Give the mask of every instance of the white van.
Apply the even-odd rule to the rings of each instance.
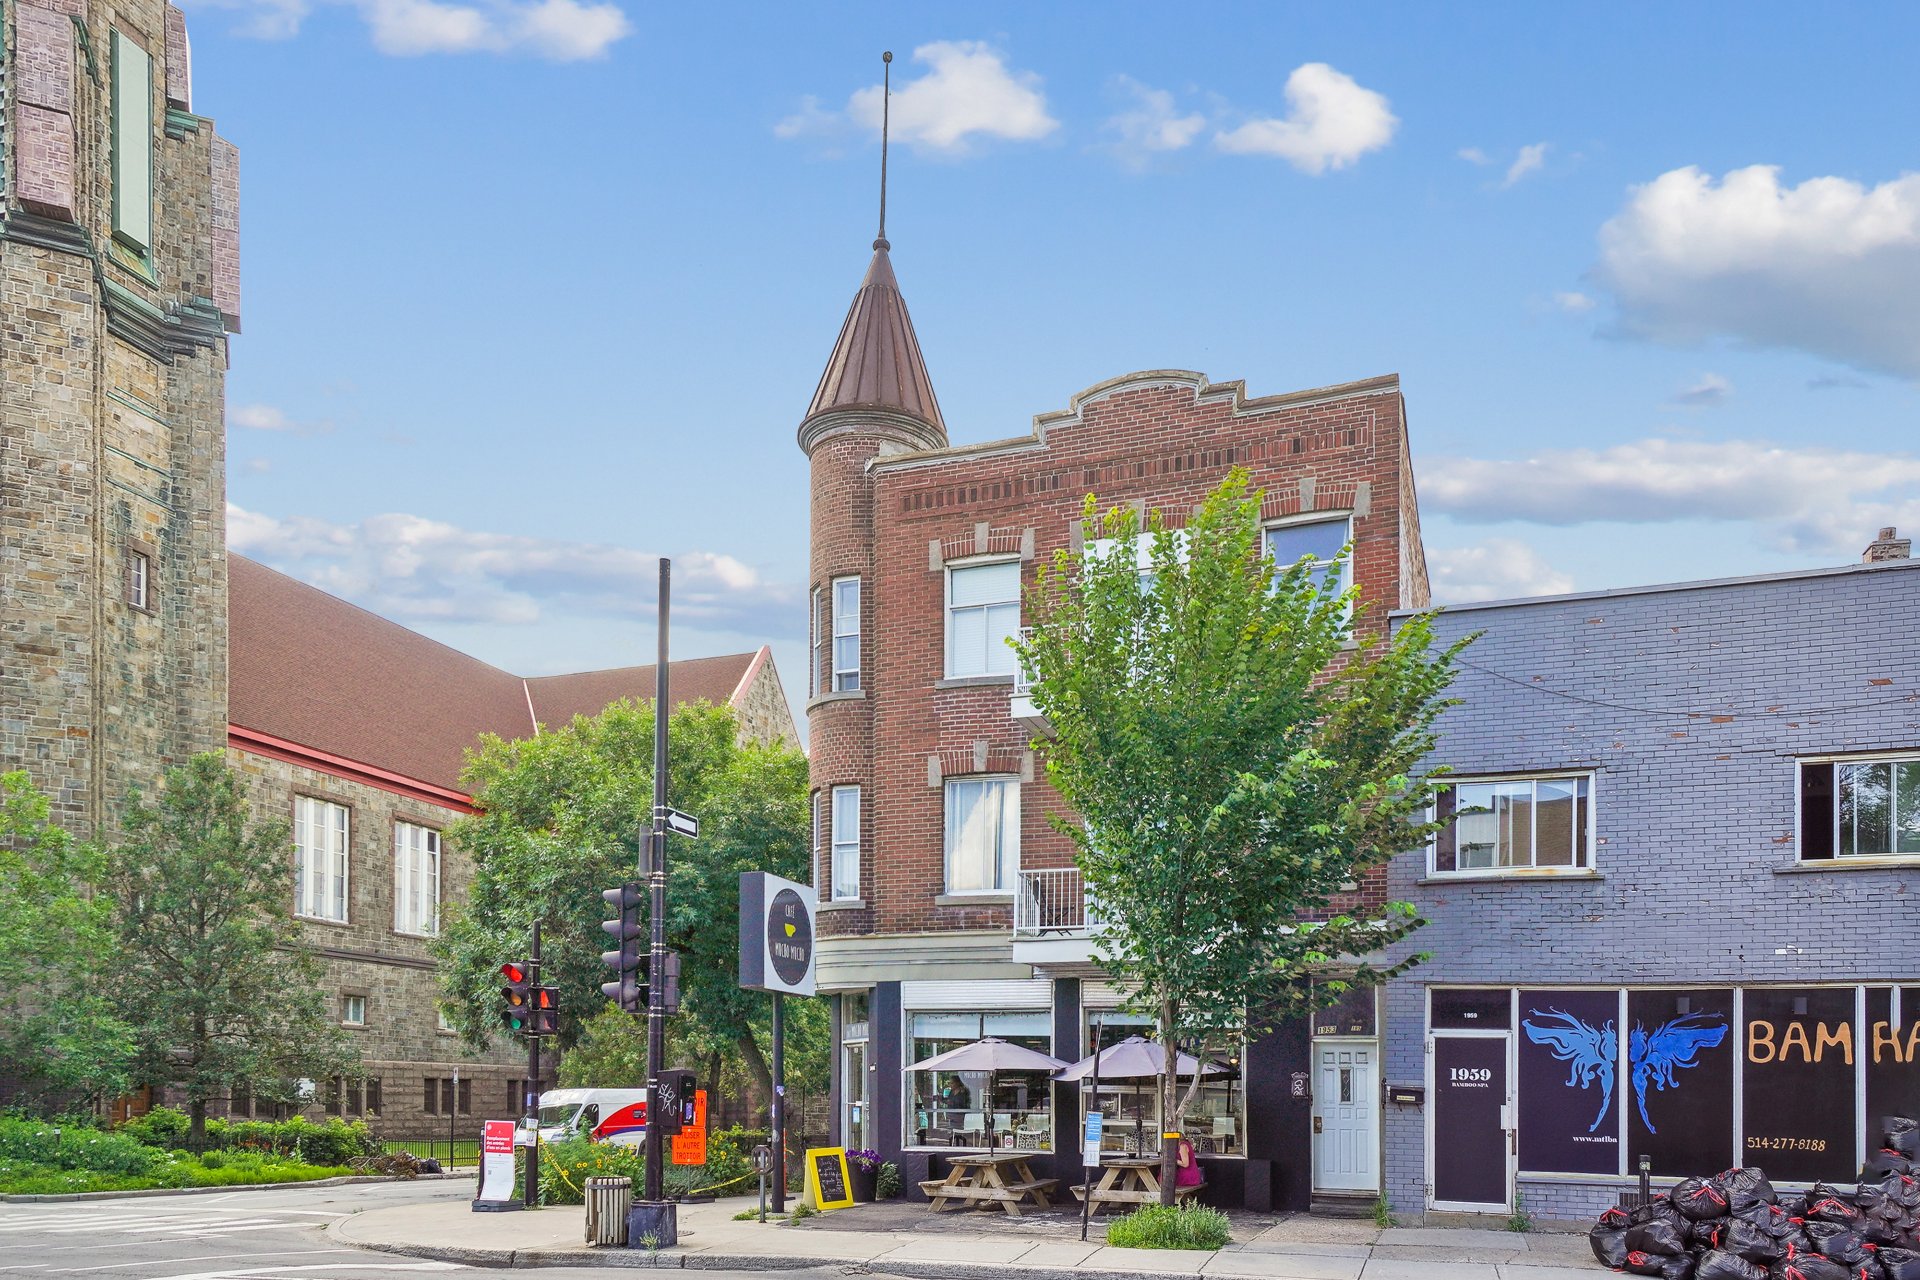
[[[581,1137],[636,1146],[644,1145],[647,1091],[644,1087],[631,1089],[609,1089],[587,1088],[551,1090],[540,1095],[538,1114],[540,1138],[549,1142]]]

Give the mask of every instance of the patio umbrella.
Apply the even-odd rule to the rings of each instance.
[[[1054,1072],[1067,1065],[1060,1059],[993,1037],[988,1037],[933,1056],[911,1065],[908,1069],[917,1071],[984,1072],[989,1076],[985,1111],[988,1145],[992,1146],[994,1078],[1002,1070],[1016,1070]]]
[[[1165,1073],[1164,1045],[1136,1035],[1128,1038],[1057,1072],[1053,1079],[1063,1082],[1113,1080],[1139,1080],[1160,1078]],[[1232,1068],[1213,1062],[1202,1063],[1191,1054],[1176,1052],[1176,1077],[1192,1077],[1197,1071],[1203,1076],[1232,1075]],[[1141,1124],[1141,1106],[1136,1093],[1135,1120],[1136,1132]],[[1140,1142],[1144,1148],[1144,1134]]]

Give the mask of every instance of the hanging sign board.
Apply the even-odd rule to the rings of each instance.
[[[750,872],[741,874],[739,917],[739,985],[745,989],[785,994],[815,995],[814,928],[815,897],[813,888],[767,873]]]
[[[822,1211],[850,1207],[854,1204],[844,1149],[840,1148],[808,1149],[805,1154],[806,1180],[815,1207]]]
[[[671,1162],[678,1166],[706,1165],[707,1161],[707,1090],[696,1088],[692,1105],[693,1121],[682,1128],[681,1132],[671,1138]]]
[[[515,1197],[515,1165],[514,1150],[515,1126],[512,1121],[497,1120],[485,1122],[482,1137],[481,1186],[472,1206],[477,1213],[519,1207],[519,1202]]]

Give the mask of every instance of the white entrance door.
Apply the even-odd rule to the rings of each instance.
[[[1314,1186],[1317,1190],[1374,1192],[1378,1190],[1378,1107],[1377,1045],[1371,1041],[1315,1041],[1316,1074],[1313,1107]]]

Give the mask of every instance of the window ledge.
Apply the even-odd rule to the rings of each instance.
[[[817,695],[805,704],[803,712],[809,712],[817,707],[833,703],[864,700],[866,696],[865,688],[858,690],[825,693]]]
[[[1858,871],[1920,869],[1920,855],[1895,855],[1891,856],[1852,856],[1818,860],[1798,861],[1778,865],[1771,869],[1776,874],[1824,873]]]
[[[864,899],[836,899],[816,903],[815,912],[846,911],[864,909],[869,905]]]
[[[986,893],[943,893],[935,896],[934,904],[939,907],[1012,906],[1014,895],[1010,892],[988,892]]]
[[[946,677],[935,682],[934,689],[948,689],[980,686],[1011,685],[1014,681],[1014,673],[1007,673],[970,676]]]
[[[1583,881],[1597,881],[1606,879],[1603,873],[1592,869],[1568,870],[1546,869],[1507,869],[1509,870],[1442,873],[1433,873],[1416,880],[1416,885],[1423,886],[1467,883],[1511,882],[1515,883],[1576,880]]]
[[[293,918],[299,923],[318,925],[339,929],[349,929],[353,927],[350,921],[332,919],[301,914],[296,913]]]

